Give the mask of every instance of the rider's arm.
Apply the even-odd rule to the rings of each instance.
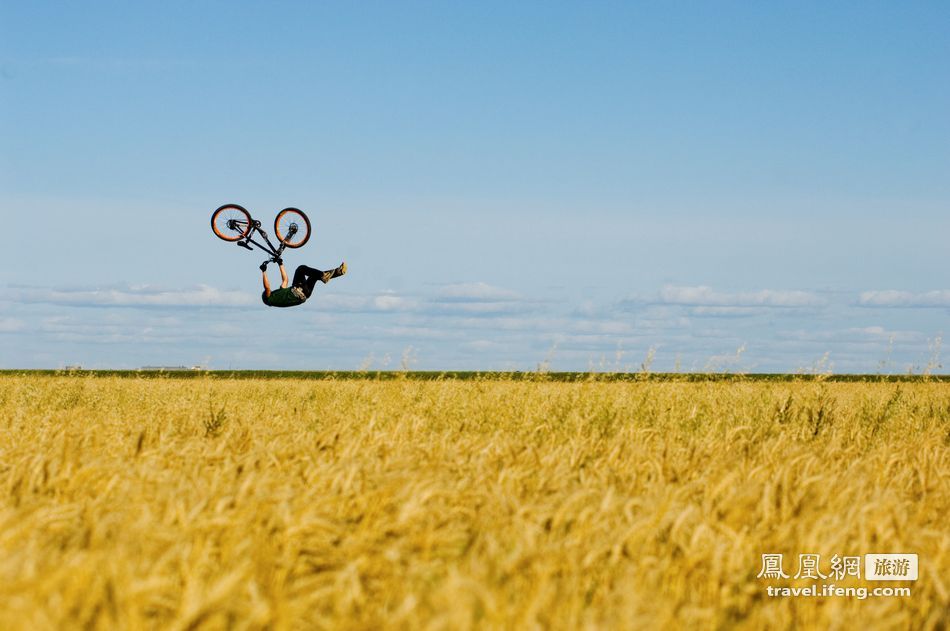
[[[288,277],[284,267],[283,263],[280,263],[279,266],[280,271],[282,280],[281,288],[286,288],[289,284]]]
[[[271,290],[268,279],[266,271],[262,271],[262,278],[264,290],[265,295],[269,297]]]

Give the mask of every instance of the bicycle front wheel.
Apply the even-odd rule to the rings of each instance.
[[[211,224],[214,234],[225,241],[234,242],[246,237],[251,230],[252,220],[248,211],[239,205],[233,204],[226,204],[215,210],[211,218]]]
[[[274,230],[279,241],[290,248],[298,248],[304,245],[310,237],[311,233],[311,226],[308,218],[301,210],[294,208],[286,208],[280,211],[275,219]]]

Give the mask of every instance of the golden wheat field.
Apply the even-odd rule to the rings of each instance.
[[[4,376],[0,381],[0,629],[86,629],[671,628],[945,628],[950,622],[950,387],[946,383],[712,382],[616,382],[336,380]],[[820,553],[823,574],[831,556],[892,552],[919,554],[920,575],[908,597],[768,597],[767,585],[807,585],[807,580],[772,581],[758,578],[764,553],[783,553],[786,573],[794,574],[799,553]],[[849,577],[838,585],[877,585]]]

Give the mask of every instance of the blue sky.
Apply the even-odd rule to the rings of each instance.
[[[0,276],[0,367],[136,367],[147,364],[205,364],[213,368],[355,368],[486,369],[637,370],[648,356],[656,370],[896,372],[934,370],[950,316],[950,6],[945,3],[481,3],[0,2],[0,209],[8,234]],[[213,238],[208,223],[212,209],[226,202],[241,203],[268,225],[278,209],[293,205],[308,211],[316,229],[310,244],[284,258],[325,268],[347,259],[351,274],[322,288],[304,307],[278,311],[259,304],[259,257]]]

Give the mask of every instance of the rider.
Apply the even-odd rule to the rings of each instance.
[[[290,307],[300,305],[310,297],[317,281],[321,281],[325,284],[332,279],[345,274],[347,269],[345,262],[335,269],[327,271],[322,271],[303,265],[296,268],[292,284],[288,287],[288,278],[281,258],[277,258],[282,280],[281,287],[272,291],[270,287],[266,272],[268,262],[266,261],[260,266],[264,290],[261,296],[265,305],[276,307]]]

